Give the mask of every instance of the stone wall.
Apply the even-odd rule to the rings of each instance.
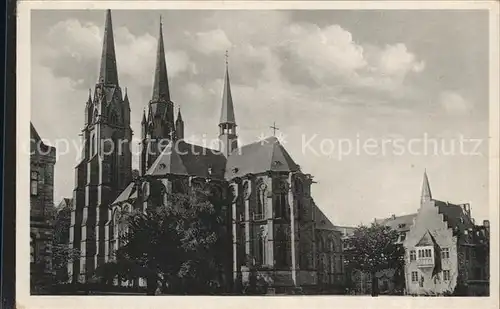
[[[32,126],[32,133],[31,137],[32,141],[31,147],[30,166],[30,186],[29,190],[30,198],[30,231],[31,241],[30,241],[32,261],[31,266],[31,274],[33,275],[34,271],[41,271],[46,274],[52,274],[52,247],[53,231],[52,220],[54,209],[53,197],[54,175],[54,167],[56,160],[56,149],[43,144]]]

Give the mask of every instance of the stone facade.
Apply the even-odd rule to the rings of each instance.
[[[85,107],[84,127],[82,131],[83,150],[80,163],[75,167],[75,188],[73,192],[74,209],[72,213],[70,233],[70,245],[79,250],[81,254],[80,262],[68,264],[68,270],[73,281],[86,282],[97,267],[103,263],[106,252],[104,231],[108,218],[108,206],[112,202],[131,180],[131,153],[129,144],[132,139],[132,131],[130,127],[130,105],[127,94],[123,95],[118,83],[114,45],[113,32],[110,13],[107,13],[100,76],[95,88],[93,98],[90,92]]]
[[[316,216],[315,220],[316,224],[315,235],[318,284],[323,291],[334,291],[338,293],[342,291],[338,290],[343,287],[345,283],[344,258],[345,260],[342,244],[342,234],[326,217],[320,209],[316,207]]]
[[[390,294],[398,294],[402,292],[412,295],[441,295],[454,293],[458,284],[463,287],[463,293],[470,295],[488,295],[489,279],[489,222],[485,221],[482,225],[476,225],[471,215],[469,204],[457,205],[433,199],[427,175],[424,174],[420,207],[417,213],[400,216],[393,216],[383,219],[375,219],[375,223],[386,225],[399,232],[400,236],[398,240],[405,247],[404,280],[404,286],[396,285],[396,277],[399,273],[397,269],[386,269],[375,274],[380,292]],[[372,280],[371,275],[357,271],[347,274],[356,294],[370,294],[372,289]],[[346,241],[355,229],[351,227],[336,227],[343,232],[344,244],[344,254],[349,254],[349,249]]]
[[[243,267],[250,263],[265,277],[269,285],[275,288],[281,288],[297,286],[315,285],[317,281],[314,254],[314,207],[309,194],[311,181],[304,174],[280,173],[268,173],[261,175],[254,175],[230,181],[230,185],[236,196],[232,206],[233,224],[233,275],[235,279],[240,276],[245,277],[247,270]]]
[[[43,143],[34,126],[31,123],[31,144],[30,167],[30,238],[31,270],[33,274],[34,267],[42,267],[45,274],[52,274],[52,258],[51,260],[53,234],[52,217],[54,209],[53,198],[54,174],[54,166],[56,162],[56,149]]]
[[[460,293],[468,294],[487,295],[489,288],[489,224],[486,220],[481,227],[476,225],[471,215],[469,204],[457,205],[433,199],[431,193],[427,175],[425,175],[421,203],[417,215],[404,243],[406,253],[405,262],[405,276],[407,293],[413,295],[438,295],[454,293],[459,286],[464,290]]]
[[[251,267],[268,283],[269,288],[277,292],[298,287],[316,287],[318,283],[318,260],[328,263],[320,271],[325,284],[337,283],[342,276],[340,234],[332,228],[331,222],[323,215],[319,225],[316,216],[318,209],[311,195],[312,176],[303,172],[275,137],[239,147],[236,122],[227,61],[219,129],[219,151],[184,142],[185,126],[180,110],[174,125],[174,104],[170,98],[162,31],[160,27],[152,98],[145,108],[142,119],[140,169],[132,180],[129,152],[119,154],[101,155],[102,147],[91,142],[106,138],[121,139],[130,137],[130,109],[126,94],[123,100],[117,78],[110,12],[108,9],[105,30],[101,76],[93,98],[88,98],[84,131],[84,152],[82,161],[76,168],[76,183],[70,240],[75,248],[80,248],[82,255],[81,262],[67,266],[74,282],[86,282],[100,264],[113,259],[113,253],[121,244],[123,233],[128,229],[120,214],[137,209],[141,210],[167,203],[166,193],[187,190],[199,181],[207,181],[217,186],[222,194],[234,196],[234,200],[226,206],[231,214],[226,225],[233,238],[232,244],[228,244],[228,250],[232,255],[232,263],[227,265],[227,285],[244,284]],[[326,244],[320,255],[316,254],[316,237]],[[143,281],[128,284],[143,284]]]

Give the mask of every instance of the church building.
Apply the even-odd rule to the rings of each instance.
[[[113,253],[120,245],[119,235],[127,228],[120,224],[120,214],[137,209],[144,211],[166,198],[165,192],[187,191],[199,181],[209,180],[219,186],[221,192],[231,192],[232,200],[228,204],[231,215],[227,228],[232,235],[232,244],[228,244],[232,257],[232,264],[227,266],[231,285],[239,284],[249,276],[248,263],[250,259],[260,276],[264,277],[270,288],[278,292],[287,289],[318,287],[321,281],[324,285],[339,284],[343,279],[341,235],[314,202],[311,192],[314,177],[304,172],[275,136],[247,145],[239,145],[234,101],[231,90],[229,68],[226,61],[220,120],[214,127],[219,133],[219,149],[215,150],[186,142],[183,137],[189,124],[184,121],[179,108],[176,116],[169,86],[162,29],[160,25],[151,100],[146,104],[141,123],[141,149],[138,177],[132,176],[130,147],[110,152],[103,140],[131,140],[130,116],[131,112],[127,94],[123,94],[119,84],[113,38],[111,15],[109,9],[106,14],[106,21],[99,79],[92,94],[86,102],[82,161],[76,167],[76,172],[70,243],[81,251],[81,260],[68,266],[73,282],[88,282],[96,268],[113,258]]]

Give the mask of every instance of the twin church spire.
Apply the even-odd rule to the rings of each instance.
[[[151,100],[143,114],[141,123],[143,131],[142,138],[147,138],[157,139],[164,138],[175,139],[184,138],[184,124],[179,108],[177,117],[174,121],[174,108],[171,100],[170,95],[163,34],[163,23],[160,16],[159,32],[156,55],[156,60]],[[237,146],[236,124],[233,101],[231,92],[227,51],[224,82],[222,97],[222,105],[219,126],[219,138],[221,142],[221,150],[227,157]],[[113,29],[112,24],[111,11],[107,9],[99,76],[98,83],[105,85],[119,87]]]

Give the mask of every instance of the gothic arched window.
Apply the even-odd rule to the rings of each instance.
[[[268,233],[268,229],[267,225],[261,225],[257,227],[257,231],[256,243],[257,247],[256,254],[256,263],[259,265],[263,265],[267,264],[267,245]]]
[[[333,240],[331,238],[329,241],[329,251],[331,252],[335,252],[335,245]]]
[[[266,187],[264,183],[262,183],[258,185],[257,190],[257,199],[256,212],[255,210],[256,215],[264,215],[265,213],[265,209],[266,191]]]
[[[113,108],[110,112],[109,119],[109,123],[112,124],[118,124],[119,120],[118,122],[118,117],[117,113]]]
[[[287,218],[288,211],[287,198],[287,192],[283,190],[281,190],[275,194],[274,203],[275,208],[275,217],[278,218]]]
[[[92,134],[91,136],[90,145],[89,143],[90,149],[90,156],[93,156],[95,154],[96,148],[96,141],[95,134]]]

